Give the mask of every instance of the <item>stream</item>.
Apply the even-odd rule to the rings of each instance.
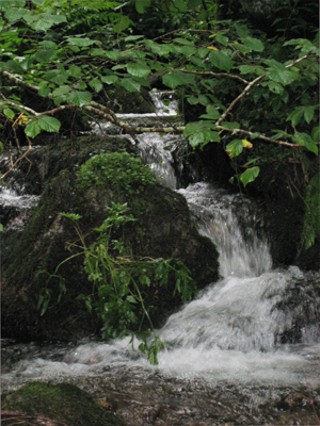
[[[304,425],[319,424],[320,392],[320,351],[319,300],[311,293],[312,286],[320,281],[320,271],[303,272],[296,266],[274,270],[267,240],[260,231],[261,221],[259,212],[252,202],[239,194],[232,194],[205,182],[197,182],[185,188],[178,188],[172,151],[177,142],[177,136],[151,133],[138,136],[142,157],[163,184],[176,190],[186,198],[200,233],[213,240],[219,252],[220,280],[207,286],[197,298],[169,317],[165,325],[157,332],[167,346],[158,354],[159,364],[152,367],[137,349],[138,343],[130,344],[129,338],[104,343],[90,338],[76,344],[22,344],[8,340],[2,341],[2,393],[7,392],[33,380],[73,383],[95,395],[106,408],[111,408],[129,425],[253,425]],[[157,96],[154,101],[158,108],[157,116],[171,117],[176,114],[176,103],[163,104]],[[6,190],[0,196],[11,200],[14,195]],[[291,343],[290,335],[294,332],[300,344]]]

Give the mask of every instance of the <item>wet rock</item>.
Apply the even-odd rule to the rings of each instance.
[[[23,232],[6,234],[2,240],[3,248],[2,300],[3,336],[25,339],[67,340],[80,338],[99,332],[101,325],[94,313],[89,315],[82,301],[78,299],[79,294],[90,294],[92,288],[83,269],[83,258],[79,257],[70,262],[66,262],[59,270],[59,274],[64,278],[67,291],[61,298],[61,281],[56,272],[56,267],[75,252],[69,249],[78,240],[74,227],[70,220],[62,219],[60,212],[78,213],[83,217],[80,224],[83,234],[91,241],[95,234],[93,229],[100,225],[106,217],[106,206],[111,206],[113,202],[127,203],[136,221],[123,227],[123,233],[126,243],[131,247],[133,255],[137,257],[166,258],[181,259],[187,265],[199,289],[218,278],[217,253],[213,244],[206,238],[199,235],[192,221],[185,199],[180,195],[154,182],[128,192],[127,186],[122,187],[121,175],[126,181],[128,172],[125,165],[116,170],[113,181],[84,190],[77,186],[76,171],[81,163],[99,151],[99,147],[106,151],[112,152],[125,146],[125,142],[117,146],[114,138],[96,138],[96,144],[90,144],[92,138],[78,139],[78,149],[72,147],[72,143],[63,144],[55,149],[44,147],[46,166],[42,168],[40,161],[29,173],[44,191]],[[181,302],[178,297],[171,297],[174,283],[171,279],[167,288],[151,288],[146,300],[156,306],[153,316],[155,325],[161,324],[165,319]],[[47,286],[50,292],[50,303],[45,315],[41,315],[38,307],[40,291]],[[41,159],[41,150],[37,154]]]
[[[3,420],[5,424],[27,424],[53,426],[110,426],[123,425],[122,421],[111,412],[104,411],[88,393],[70,384],[60,384],[56,385],[41,383],[29,383],[20,389],[9,394],[4,397],[2,403],[2,409],[5,411]],[[13,419],[19,420],[17,423],[12,423]]]

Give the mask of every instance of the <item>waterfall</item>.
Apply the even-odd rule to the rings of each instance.
[[[169,317],[166,324],[157,332],[167,347],[159,355],[159,366],[151,367],[138,351],[132,348],[129,338],[102,343],[89,341],[75,347],[31,349],[27,358],[21,360],[8,375],[4,374],[4,381],[17,382],[36,378],[49,379],[94,375],[101,377],[112,368],[138,368],[145,373],[151,370],[173,377],[201,378],[209,383],[255,383],[275,386],[296,385],[306,382],[308,386],[320,386],[319,357],[319,303],[310,290],[320,277],[319,272],[303,273],[296,267],[274,270],[267,241],[255,231],[259,224],[259,214],[251,201],[240,195],[230,194],[207,183],[200,182],[176,190],[186,198],[200,233],[211,239],[218,248],[221,280],[216,283],[208,283],[208,287],[197,298]],[[181,140],[178,136],[152,133],[138,136],[142,158],[152,169],[160,182],[173,189],[177,188],[172,151]],[[153,92],[158,116],[175,116],[176,104],[167,103]],[[298,331],[300,338],[300,344],[283,343],[285,334],[299,327],[297,319],[307,317]],[[283,301],[298,293],[299,297],[285,309]],[[142,118],[134,115],[133,120]],[[308,309],[308,315],[303,314]]]

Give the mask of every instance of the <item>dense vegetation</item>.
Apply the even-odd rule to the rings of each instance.
[[[81,0],[2,0],[0,4],[0,75],[1,81],[0,104],[1,147],[19,149],[23,144],[28,147],[47,139],[50,134],[70,135],[87,128],[89,122],[100,118],[109,121],[131,134],[154,130],[150,128],[135,128],[120,119],[116,114],[121,109],[119,97],[125,92],[135,96],[154,88],[173,89],[179,98],[186,121],[185,127],[172,126],[171,132],[183,132],[193,150],[202,150],[209,144],[220,144],[234,172],[233,181],[243,188],[258,178],[262,167],[268,166],[284,168],[289,164],[295,164],[296,176],[290,182],[290,190],[305,200],[305,217],[301,243],[305,250],[313,246],[320,231],[320,182],[318,168],[319,127],[318,122],[318,93],[317,4],[312,0],[209,1],[205,0],[131,0],[127,1]],[[109,205],[109,213],[100,228],[96,228],[96,239],[88,246],[76,221],[81,217],[69,212],[64,216],[74,221],[80,240],[80,251],[66,261],[80,254],[84,259],[84,269],[93,287],[92,295],[84,297],[89,309],[94,309],[103,321],[105,338],[125,334],[149,315],[141,290],[152,280],[165,286],[169,272],[176,275],[176,290],[185,301],[194,294],[189,273],[182,263],[174,264],[173,260],[153,259],[144,262],[126,256],[125,246],[110,247],[116,242],[111,238],[111,229],[118,226],[119,220],[130,221],[135,219],[124,210],[111,212]],[[129,188],[152,183],[152,178],[135,159],[122,153],[111,157],[94,157],[84,165],[78,175],[84,188],[111,180],[115,189],[120,185],[130,194]],[[154,363],[161,344],[155,337],[153,347],[141,346]],[[39,308],[44,314],[51,296],[46,286],[40,294]],[[12,161],[10,170],[0,177],[4,179],[28,155],[28,148]],[[119,161],[127,173],[117,175]],[[270,185],[279,185],[271,175]],[[136,303],[140,306],[141,316],[137,316]]]

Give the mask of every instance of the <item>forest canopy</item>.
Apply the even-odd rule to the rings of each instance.
[[[318,115],[318,2],[307,0],[210,1],[206,0],[140,0],[118,1],[90,0],[2,0],[0,4],[0,72],[1,84],[0,103],[1,145],[19,147],[24,143],[31,148],[34,142],[49,134],[71,134],[79,130],[94,118],[108,120],[132,134],[149,130],[134,128],[118,118],[114,101],[120,90],[134,95],[153,88],[170,89],[175,91],[185,112],[186,126],[171,129],[175,132],[183,132],[193,149],[198,150],[212,143],[220,143],[244,187],[259,176],[261,166],[278,161],[280,165],[289,162],[298,164],[302,172],[302,181],[296,186],[306,193],[311,205],[317,205],[313,194],[319,194],[318,161],[319,136]],[[311,238],[306,237],[305,246],[311,246],[317,231],[313,231]],[[312,214],[311,222],[320,227]]]

